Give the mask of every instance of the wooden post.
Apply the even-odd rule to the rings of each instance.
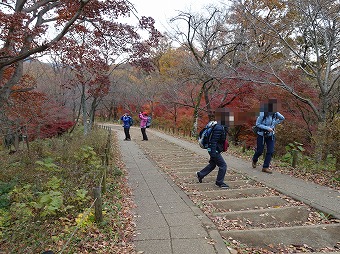
[[[101,162],[102,166],[105,166],[105,155],[101,155]]]
[[[242,144],[242,153],[245,153],[246,151],[246,141],[243,141]]]
[[[292,150],[292,167],[295,168],[296,168],[298,160],[298,151],[296,150]]]
[[[94,190],[94,194],[95,202],[94,207],[95,205],[95,222],[98,223],[102,222],[103,221],[102,206],[101,191],[101,187],[95,187]]]
[[[107,171],[107,167],[109,164],[109,158],[107,152],[107,150],[109,149],[105,148],[105,153],[102,157],[103,172],[103,176],[102,180],[103,179],[101,184],[102,188],[102,192],[103,194],[106,193],[106,185]]]
[[[109,149],[107,148],[105,148],[105,165],[108,166],[109,164]]]
[[[106,186],[107,170],[107,166],[104,166],[103,169],[103,178],[101,186],[102,188],[102,193],[105,194],[106,192]]]

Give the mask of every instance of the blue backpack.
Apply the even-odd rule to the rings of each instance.
[[[146,124],[146,128],[149,128],[151,126],[152,118],[151,116],[148,116]]]
[[[213,130],[216,125],[217,124],[211,125],[208,124],[208,125],[201,130],[199,134],[198,140],[199,146],[203,149],[207,149],[210,141]]]

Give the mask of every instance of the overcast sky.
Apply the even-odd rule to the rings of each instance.
[[[192,11],[199,12],[201,8],[209,4],[217,4],[220,2],[226,2],[221,0],[209,0],[211,1],[203,0],[168,0],[164,1],[160,0],[129,0],[135,7],[138,13],[138,16],[150,16],[154,18],[156,23],[156,27],[159,31],[164,32],[167,25],[167,21],[172,18],[178,14],[178,10],[182,11],[186,11],[190,10]]]

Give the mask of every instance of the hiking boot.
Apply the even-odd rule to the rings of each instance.
[[[256,168],[256,164],[258,164],[256,162],[252,161],[252,167],[255,168]]]
[[[267,173],[272,174],[272,171],[268,168],[262,168],[262,172],[263,172]]]
[[[216,185],[222,189],[228,189],[229,187],[226,183],[222,182],[224,183],[217,183],[216,181]]]
[[[203,177],[200,176],[200,172],[196,172],[196,173],[199,183],[202,183]]]

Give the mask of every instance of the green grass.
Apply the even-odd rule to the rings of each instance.
[[[38,140],[30,143],[30,151],[19,151],[11,156],[5,151],[0,151],[0,242],[1,250],[5,253],[41,253],[46,250],[51,249],[57,253],[64,249],[64,253],[78,253],[90,249],[91,245],[103,245],[97,253],[114,253],[119,245],[118,242],[124,240],[129,233],[122,233],[129,224],[125,211],[129,203],[125,199],[128,194],[124,180],[124,172],[111,162],[107,169],[107,192],[102,196],[103,204],[104,222],[97,225],[94,221],[94,215],[92,191],[94,187],[99,185],[103,171],[102,158],[107,142],[108,133],[103,130],[97,130],[85,137],[80,129],[76,133],[66,134],[62,137],[44,140]],[[119,155],[112,145],[112,155]]]

